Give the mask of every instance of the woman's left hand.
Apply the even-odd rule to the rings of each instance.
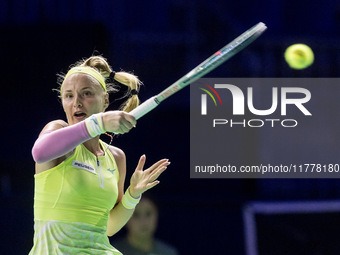
[[[130,180],[130,186],[129,191],[131,196],[135,198],[138,198],[141,194],[147,190],[152,188],[158,184],[160,182],[156,179],[160,176],[170,163],[168,159],[164,159],[160,160],[147,169],[143,170],[145,164],[146,158],[144,154],[140,159],[136,169],[132,176]]]

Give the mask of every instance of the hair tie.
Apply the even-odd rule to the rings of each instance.
[[[123,83],[122,83],[119,81],[115,79],[114,78],[116,73],[115,71],[111,71],[109,76],[106,80],[106,83],[112,83],[121,87],[127,86]]]
[[[105,82],[108,83],[113,83],[116,81],[114,79],[116,72],[112,71],[111,73],[110,71],[109,77],[107,77]]]
[[[132,89],[130,92],[131,95],[137,95],[138,93],[139,92],[135,89]]]
[[[113,80],[116,73],[115,71],[112,71],[109,76],[109,79]]]

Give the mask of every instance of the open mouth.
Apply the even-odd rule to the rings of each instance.
[[[82,118],[86,117],[86,114],[83,112],[75,112],[74,115],[78,120],[78,118]]]

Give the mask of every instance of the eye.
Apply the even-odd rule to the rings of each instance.
[[[89,91],[85,91],[84,94],[84,96],[91,96],[93,94]]]
[[[64,99],[65,98],[69,99],[73,97],[73,95],[69,93],[68,93],[64,95]]]

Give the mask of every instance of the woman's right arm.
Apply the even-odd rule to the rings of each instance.
[[[72,151],[76,146],[92,138],[87,131],[84,121],[78,123],[70,126],[65,122],[61,120],[56,120],[58,121],[53,121],[47,124],[41,132],[32,149],[33,158],[35,162],[41,164],[61,157]]]
[[[72,152],[75,147],[106,131],[123,134],[129,131],[136,123],[136,121],[132,115],[128,113],[120,111],[111,111],[103,113],[95,114],[85,120],[70,126],[65,122],[61,120],[53,121],[46,125],[40,134],[39,138],[36,141],[32,149],[32,155],[37,165],[44,164],[41,168],[44,170],[51,168],[63,161],[68,153]],[[38,169],[37,167],[37,172],[41,172]],[[101,125],[97,123],[102,123]]]

